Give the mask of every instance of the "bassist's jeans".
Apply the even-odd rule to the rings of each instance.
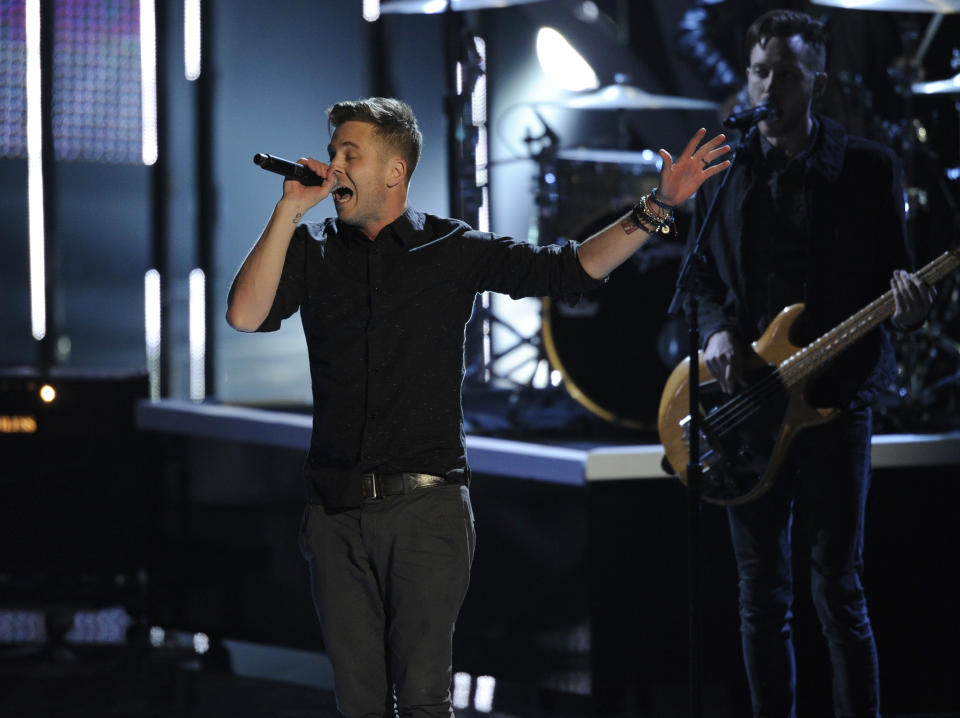
[[[755,717],[795,717],[796,670],[791,628],[793,596],[791,528],[796,521],[795,536],[810,552],[812,598],[827,642],[833,671],[834,708],[837,716],[878,716],[878,669],[876,649],[861,582],[864,512],[869,483],[872,417],[869,409],[849,413],[834,422],[799,433],[790,454],[792,459],[769,491],[752,503],[728,509],[732,541],[739,573],[741,631],[744,659]]]

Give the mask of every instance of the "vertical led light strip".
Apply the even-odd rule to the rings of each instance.
[[[201,0],[184,0],[184,73],[187,81],[196,81],[201,75]]]
[[[376,21],[380,16],[380,0],[363,0],[362,7],[362,14],[365,21],[372,22]]]
[[[205,275],[202,269],[196,268],[191,271],[189,277],[189,393],[191,400],[200,401],[205,398],[205,356],[206,350]]]
[[[156,163],[158,154],[156,63],[156,22],[154,0],[140,0],[139,14],[140,30],[141,90],[141,115],[142,161],[144,165],[152,165]]]
[[[480,73],[472,90],[471,99],[472,121],[477,130],[477,145],[475,149],[475,184],[481,191],[481,201],[478,211],[478,229],[485,232],[490,231],[490,221],[488,199],[488,117],[487,96],[486,49],[485,41],[479,36],[474,36],[473,40],[479,59]]]
[[[25,6],[26,96],[26,137],[28,164],[28,222],[32,336],[39,341],[46,337],[46,297],[45,238],[42,151],[41,81],[40,34],[40,0],[26,0]]]
[[[155,269],[150,269],[145,273],[144,282],[144,305],[146,362],[150,388],[150,397],[155,400],[160,398],[160,360],[161,338],[161,280],[159,272]]]

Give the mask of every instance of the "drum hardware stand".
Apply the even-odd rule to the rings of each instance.
[[[537,399],[543,398],[543,392],[559,390],[551,381],[545,389],[534,386],[540,368],[547,359],[539,329],[530,336],[526,336],[513,325],[488,311],[485,329],[485,359],[489,374],[487,378],[488,385],[496,384],[509,391],[509,407],[505,411],[511,428],[516,429],[525,421],[520,417],[526,405]],[[538,136],[533,136],[528,129],[524,140],[530,151],[530,158],[540,163],[550,158],[551,167],[559,141],[558,136],[535,108],[534,112],[545,130]],[[492,333],[495,328],[505,330],[514,341],[508,346],[498,351],[494,349]],[[532,348],[532,356],[521,358],[509,368],[494,368],[513,353],[524,348]],[[514,373],[530,364],[534,364],[529,379],[524,381],[511,377]],[[550,199],[545,197],[543,192],[538,191],[537,196],[538,215],[544,214],[538,208],[549,203]],[[538,229],[541,222],[537,216]]]
[[[699,718],[702,714],[702,671],[700,641],[702,620],[699,596],[701,572],[700,525],[702,464],[700,446],[702,437],[699,395],[699,365],[700,331],[698,313],[700,284],[698,274],[699,265],[704,265],[703,247],[705,238],[712,226],[716,212],[726,191],[727,184],[741,151],[752,138],[756,131],[755,127],[742,134],[731,155],[731,162],[704,217],[692,248],[681,264],[676,291],[668,311],[670,317],[683,315],[683,304],[686,299],[689,343],[689,422],[686,429],[689,433],[688,460],[686,477],[688,549],[687,577],[688,583],[688,632],[689,712],[690,718]]]
[[[930,371],[938,357],[951,363],[951,368],[960,366],[960,353],[955,350],[955,340],[944,341],[942,331],[949,322],[950,301],[935,302],[925,326],[895,345],[898,363],[902,373],[909,374],[890,388],[897,398],[890,403],[888,413],[896,430],[908,431],[932,427],[943,428],[928,411],[940,391],[960,382],[960,371],[955,370],[927,385]],[[888,71],[896,91],[904,100],[904,119],[893,125],[896,129],[896,146],[904,161],[908,243],[914,255],[922,249],[918,245],[918,211],[930,204],[929,192],[919,185],[918,156],[935,157],[918,133],[926,132],[919,119],[914,117],[916,87],[920,82],[923,59],[943,20],[943,14],[935,14],[927,25],[922,38],[917,42],[918,33],[914,22],[901,20],[900,35],[908,60],[901,66],[892,66]],[[937,194],[945,203],[955,229],[960,229],[960,212],[941,171],[936,173]],[[960,67],[960,57],[955,49],[951,67],[954,71]],[[960,100],[954,105],[960,119]],[[894,416],[898,411],[906,416]],[[952,408],[954,401],[947,403]]]

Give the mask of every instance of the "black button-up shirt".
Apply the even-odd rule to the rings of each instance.
[[[308,348],[314,405],[311,446],[305,466],[309,500],[333,511],[360,505],[360,474],[368,472],[419,472],[445,476],[452,481],[468,481],[460,392],[464,371],[464,331],[478,291],[495,291],[517,297],[549,296],[575,303],[581,293],[603,283],[586,275],[578,260],[576,243],[541,247],[472,230],[462,222],[421,213],[409,208],[372,241],[355,228],[332,219],[298,225],[289,247],[274,304],[258,331],[273,331],[299,308]]]

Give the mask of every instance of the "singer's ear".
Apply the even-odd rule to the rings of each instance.
[[[405,161],[399,156],[395,156],[387,163],[387,179],[386,184],[388,188],[393,188],[405,182],[407,174],[407,166]]]

